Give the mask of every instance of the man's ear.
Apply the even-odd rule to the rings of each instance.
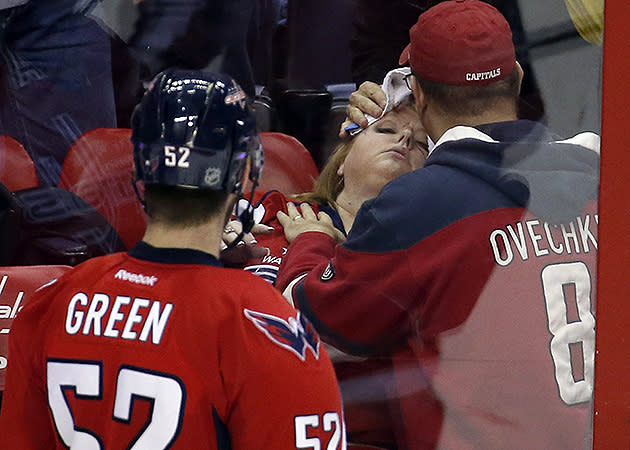
[[[415,103],[418,111],[422,111],[426,106],[426,102],[427,100],[425,95],[415,76],[413,77],[412,90],[413,94]]]

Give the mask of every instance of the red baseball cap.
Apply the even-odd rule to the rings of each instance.
[[[477,0],[448,0],[435,5],[419,16],[418,21],[409,31],[410,43],[402,52],[399,59],[401,65],[410,64],[413,72],[426,79],[451,85],[484,85],[505,78],[513,71],[516,61],[511,29],[503,15],[495,8],[487,3]]]

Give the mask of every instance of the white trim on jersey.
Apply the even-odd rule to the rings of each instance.
[[[601,139],[599,135],[595,133],[591,132],[583,132],[565,140],[555,142],[560,143],[564,143],[568,144],[579,145],[595,152],[598,154],[600,153],[600,149]]]
[[[446,142],[447,142],[465,139],[474,139],[491,143],[498,143],[498,142],[486,134],[472,127],[464,126],[456,126],[446,131],[438,140],[435,144],[431,152],[437,149],[438,146]]]
[[[302,274],[297,277],[289,283],[285,289],[282,294],[285,298],[291,305],[291,306],[296,307],[294,299],[292,293],[293,295],[293,287],[309,274],[307,273],[309,272]]]

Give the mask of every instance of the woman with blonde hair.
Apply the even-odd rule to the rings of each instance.
[[[318,212],[326,213],[338,231],[338,242],[342,242],[352,226],[356,213],[363,202],[375,197],[385,184],[403,174],[422,167],[428,154],[427,135],[418,117],[413,104],[405,100],[379,118],[372,121],[371,125],[360,132],[342,139],[323,168],[311,192],[290,196],[277,191],[257,192],[252,202],[254,207],[256,224],[251,235],[243,239],[247,245],[235,248],[231,256],[227,250],[224,259],[227,265],[241,267],[273,283],[288,243],[281,225],[275,216],[280,212],[288,213],[287,203],[309,203]],[[230,220],[224,234],[224,243],[229,243],[240,233],[240,223]],[[246,207],[244,199],[236,207]],[[252,256],[243,261],[243,255]],[[234,253],[240,256],[235,258]]]

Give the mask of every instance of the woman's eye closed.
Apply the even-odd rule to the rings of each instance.
[[[379,127],[378,129],[377,127],[377,132],[381,133],[390,134],[394,134],[395,132],[395,130],[391,128],[383,127]]]

